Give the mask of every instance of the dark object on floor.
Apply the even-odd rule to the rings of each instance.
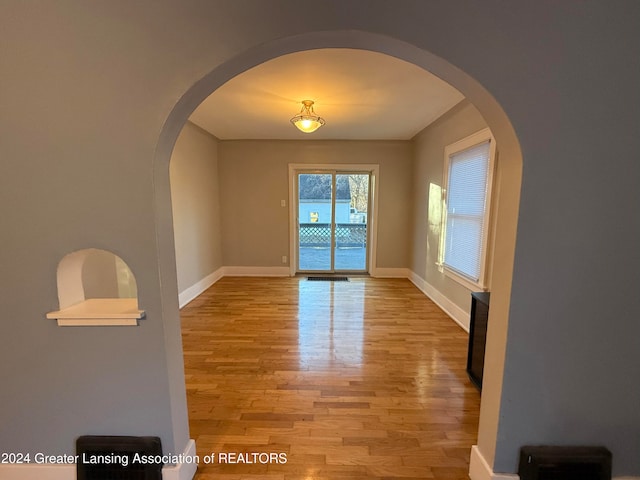
[[[541,446],[526,446],[521,448],[518,474],[521,480],[611,480],[611,468],[612,462],[611,453],[604,447]]]
[[[306,280],[313,281],[334,281],[332,282],[339,281],[349,281],[348,277],[344,276],[311,276],[306,278],[308,279]]]
[[[158,462],[162,454],[161,441],[159,437],[111,436],[80,436],[76,442],[77,463],[76,461],[77,480],[162,480],[162,468],[163,464]]]

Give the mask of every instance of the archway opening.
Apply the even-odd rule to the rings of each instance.
[[[356,48],[375,51],[396,57],[418,66],[436,75],[460,91],[481,113],[497,141],[500,152],[500,165],[497,177],[497,194],[499,198],[496,217],[494,254],[491,261],[492,283],[491,327],[488,336],[478,444],[483,456],[491,463],[495,452],[502,379],[504,363],[513,259],[515,249],[522,157],[516,135],[504,111],[491,94],[472,78],[445,60],[417,47],[390,38],[364,32],[319,32],[278,40],[250,50],[217,67],[197,83],[180,99],[167,119],[156,150],[155,177],[157,214],[156,218],[160,274],[166,281],[162,281],[163,297],[175,295],[176,278],[168,167],[173,147],[182,128],[193,111],[209,94],[238,74],[265,61],[290,53],[321,48]],[[168,319],[177,318],[179,314],[177,309],[163,312]],[[172,359],[181,364],[182,358]]]

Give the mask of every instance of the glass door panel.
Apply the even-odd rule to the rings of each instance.
[[[297,173],[298,246],[298,272],[364,272],[368,270],[367,257],[370,173],[355,172],[351,173],[322,172],[322,173]]]
[[[316,271],[329,272],[333,270],[333,218],[334,214],[333,191],[333,175],[329,173],[315,174],[298,174],[298,253],[299,271]]]
[[[354,173],[352,174],[336,174],[335,185],[336,185],[335,206],[334,253],[334,270],[345,271],[367,271],[367,235],[370,173]]]

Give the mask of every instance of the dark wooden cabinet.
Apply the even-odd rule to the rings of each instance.
[[[490,292],[473,292],[471,295],[470,329],[469,336],[467,364],[466,370],[472,382],[481,390],[482,386],[486,340],[488,320]]]

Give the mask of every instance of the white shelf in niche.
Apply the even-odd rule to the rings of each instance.
[[[57,272],[58,310],[47,313],[45,318],[57,320],[58,326],[137,326],[139,319],[144,318],[145,312],[138,308],[137,285],[132,271],[122,259],[113,253],[105,250],[90,248],[76,251],[68,254],[59,262]]]
[[[144,318],[145,314],[145,310],[139,310],[138,305],[137,298],[96,298],[85,300],[81,302],[57,311],[47,313],[46,317],[49,319],[56,319],[59,326],[137,326],[139,319]]]

